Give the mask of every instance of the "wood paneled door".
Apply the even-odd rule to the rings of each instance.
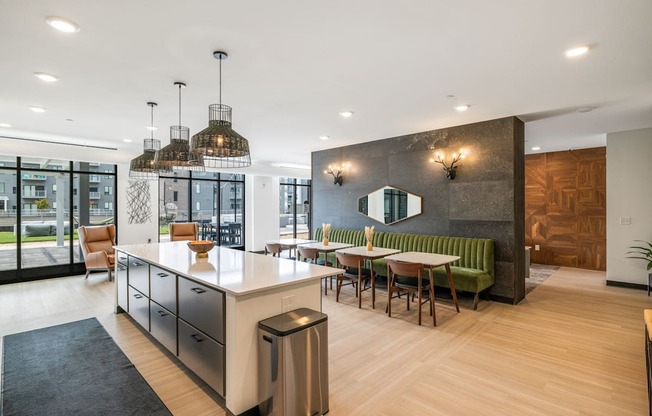
[[[606,147],[529,155],[525,156],[525,215],[526,245],[532,246],[531,255],[531,262],[596,270],[606,270]],[[534,250],[535,245],[541,246],[539,251]]]

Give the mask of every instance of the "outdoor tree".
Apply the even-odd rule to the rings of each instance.
[[[36,206],[40,214],[41,220],[43,219],[43,210],[49,209],[50,208],[50,204],[48,200],[46,199],[41,199],[37,201],[36,202]]]

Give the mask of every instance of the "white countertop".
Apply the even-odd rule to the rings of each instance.
[[[189,249],[185,240],[176,242],[117,246],[114,248],[152,264],[169,270],[235,296],[240,296],[279,287],[291,285],[298,282],[312,280],[343,273],[342,269],[317,265],[221,247],[215,247],[208,254],[208,258],[197,259],[194,252]]]

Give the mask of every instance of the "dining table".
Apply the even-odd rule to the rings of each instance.
[[[418,252],[404,252],[385,257],[386,260],[390,260],[413,263],[419,263],[429,270],[429,277],[433,279],[433,269],[444,266],[455,307],[458,313],[460,313],[458,301],[450,268],[450,264],[460,259],[460,256],[445,255],[432,253]]]
[[[372,308],[375,309],[375,273],[373,267],[373,260],[381,258],[398,253],[400,253],[400,250],[380,247],[373,247],[372,250],[368,250],[368,246],[364,246],[350,247],[336,250],[336,253],[348,254],[361,256],[365,261],[369,261],[371,278],[372,300]],[[362,288],[358,286],[357,290],[358,292],[359,302],[361,302],[361,296]]]

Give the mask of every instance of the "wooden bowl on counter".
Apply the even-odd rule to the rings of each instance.
[[[215,245],[213,241],[205,240],[196,240],[192,241],[189,241],[187,244],[190,249],[191,250],[196,253],[196,258],[203,258],[208,257],[208,252],[213,249]]]

